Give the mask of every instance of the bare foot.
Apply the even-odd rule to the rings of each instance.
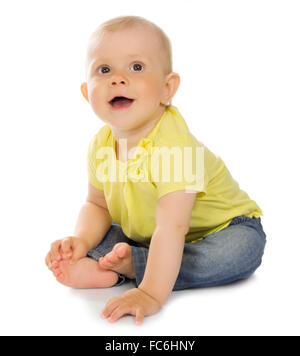
[[[122,274],[131,279],[136,279],[135,274],[134,267],[132,259],[132,253],[130,245],[126,243],[121,242],[116,244],[111,252],[106,255],[107,256],[99,258],[99,266],[104,269],[114,271]]]
[[[115,272],[102,269],[95,260],[86,257],[81,259],[74,264],[70,264],[68,260],[55,261],[53,264],[53,273],[56,277],[57,281],[66,286],[74,288],[103,288],[112,287],[118,280],[118,276]]]

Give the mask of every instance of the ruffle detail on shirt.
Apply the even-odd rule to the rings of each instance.
[[[142,138],[139,144],[136,149],[134,157],[129,159],[126,163],[127,163],[127,178],[131,181],[135,182],[140,181],[149,181],[149,167],[151,155],[151,150],[153,146],[153,140],[146,138]]]
[[[115,160],[115,165],[111,162],[107,156],[103,157],[104,158],[97,157],[97,166],[101,165],[107,160],[109,160],[109,165],[112,169],[116,168],[116,181],[126,182],[130,181],[135,182],[149,182],[149,166],[151,158],[151,150],[153,146],[153,141],[148,138],[142,138],[139,143],[136,147],[133,157],[128,159],[126,163],[118,161],[119,165]],[[101,169],[97,170],[98,174],[96,175],[98,180],[102,183],[106,183],[101,179],[101,175],[105,173]],[[115,154],[111,156],[116,160]]]

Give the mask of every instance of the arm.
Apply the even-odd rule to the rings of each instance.
[[[196,193],[187,193],[183,190],[166,194],[159,199],[156,215],[156,229],[151,240],[146,268],[143,280],[137,288],[126,291],[123,296],[110,299],[102,312],[103,318],[110,317],[109,321],[114,322],[124,315],[131,314],[136,316],[136,323],[141,324],[143,320],[144,316],[148,316],[156,313],[167,299],[173,288],[180,269],[184,245],[185,236],[189,229],[190,220],[195,199]]]
[[[170,193],[163,196],[158,203],[156,215],[156,229],[151,240],[146,268],[143,280],[138,288],[157,300],[162,306],[168,298],[174,286],[180,269],[185,240],[185,236],[189,230],[190,221],[193,207],[195,201],[196,193],[187,193],[183,190]]]
[[[96,247],[101,241],[111,226],[112,220],[108,210],[103,191],[95,188],[89,182],[88,187],[88,195],[85,203],[80,210],[74,233],[74,236],[80,238],[85,242],[89,249]]]
[[[73,236],[69,236],[63,239],[57,240],[51,244],[51,249],[47,255],[45,262],[49,269],[52,269],[54,261],[59,261],[62,259],[71,259],[71,263],[76,263],[81,258],[85,257],[88,251],[89,250],[95,247],[99,244],[106,234],[111,225],[112,219],[110,216],[106,203],[103,191],[95,188],[89,182],[88,191],[88,195],[85,203],[81,208]]]

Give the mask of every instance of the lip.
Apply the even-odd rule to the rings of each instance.
[[[122,96],[127,98],[126,96],[122,95],[116,95],[107,103],[109,104],[111,109],[114,111],[118,111],[127,109],[131,107],[135,101],[135,99],[132,99],[128,97],[128,99],[130,99],[133,101],[126,103],[128,104],[121,106],[123,107],[115,107],[112,105],[112,101],[115,97]]]
[[[124,97],[128,99],[134,100],[134,98],[127,97],[126,95],[121,94],[117,94],[112,97],[111,98],[108,102],[111,103],[112,100],[117,97]]]

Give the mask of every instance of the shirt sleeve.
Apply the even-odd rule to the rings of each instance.
[[[182,137],[178,137],[166,140],[163,144],[158,147],[157,151],[152,151],[151,162],[151,179],[157,190],[158,199],[168,193],[180,190],[184,190],[187,192],[198,192],[197,196],[201,197],[207,194],[208,175],[205,169],[205,146],[199,142],[192,136],[187,135]]]
[[[87,160],[87,165],[88,181],[96,188],[102,190],[104,190],[103,183],[98,180],[96,176],[97,164],[96,160],[97,144],[97,135],[95,135],[93,139],[90,142],[88,147]]]

